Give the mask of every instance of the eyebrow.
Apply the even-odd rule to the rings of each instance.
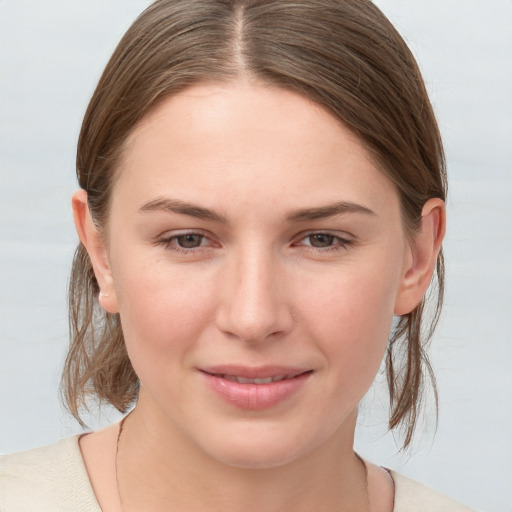
[[[143,205],[140,209],[141,212],[165,211],[189,216],[205,220],[215,221],[226,225],[228,222],[226,217],[212,210],[202,207],[180,200],[168,198],[158,198]],[[350,202],[337,202],[323,206],[310,208],[293,210],[286,216],[286,220],[292,223],[323,219],[338,215],[354,213],[376,216],[376,213],[365,206]]]
[[[141,212],[165,211],[189,216],[205,220],[210,220],[226,224],[227,218],[209,209],[198,206],[184,201],[167,198],[158,198],[143,205],[140,209]]]
[[[324,206],[294,210],[287,215],[287,220],[290,222],[299,222],[322,219],[338,215],[354,213],[363,214],[373,216],[377,216],[375,212],[364,206],[356,203],[348,202],[338,202]]]

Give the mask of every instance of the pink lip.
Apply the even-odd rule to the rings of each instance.
[[[249,410],[261,410],[275,406],[295,394],[304,384],[312,373],[312,370],[279,366],[253,367],[245,367],[232,365],[201,368],[200,369],[210,387],[218,396],[236,407]],[[269,383],[240,383],[235,380],[230,380],[230,375],[247,379],[265,379],[286,376],[285,379]]]

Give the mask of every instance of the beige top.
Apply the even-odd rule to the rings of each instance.
[[[61,440],[53,445],[0,457],[0,512],[101,512],[86,471],[78,443],[78,435]],[[394,512],[473,512],[468,508],[458,504],[434,491],[404,476],[392,471],[391,475],[395,483],[395,497]]]

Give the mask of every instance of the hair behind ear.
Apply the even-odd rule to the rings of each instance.
[[[127,354],[118,314],[106,313],[97,300],[99,289],[90,258],[83,244],[79,244],[74,256],[69,289],[69,312],[70,344],[63,371],[61,385],[61,395],[66,408],[81,425],[86,426],[79,415],[82,409],[88,410],[88,399],[93,398],[113,406],[121,412],[126,412],[138,396],[139,382]]]
[[[405,439],[403,445],[404,450],[410,445],[417,423],[422,404],[423,390],[425,383],[425,376],[430,383],[434,398],[436,419],[438,415],[438,394],[435,376],[427,354],[427,350],[440,317],[444,295],[444,256],[441,248],[437,257],[436,271],[432,281],[437,280],[437,286],[428,293],[414,310],[400,317],[397,325],[389,341],[386,357],[386,374],[390,397],[390,406],[391,412],[388,425],[390,430],[403,425]],[[425,313],[426,305],[433,303],[432,319],[426,332],[422,332],[422,319]],[[397,361],[400,356],[401,360]]]

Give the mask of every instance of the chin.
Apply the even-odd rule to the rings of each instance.
[[[252,446],[239,447],[239,449],[234,449],[230,448],[220,453],[211,454],[218,461],[229,466],[246,469],[270,469],[284,466],[298,459],[302,455],[295,450],[287,450],[280,447],[277,449],[271,449],[274,447],[254,445]]]
[[[252,426],[241,427],[227,435],[220,434],[209,439],[208,446],[204,446],[204,450],[211,458],[229,466],[248,469],[268,469],[283,466],[301,458],[314,449],[315,444],[312,440],[308,442],[306,436],[292,433],[289,429],[279,429],[274,426],[265,428],[256,428]]]

